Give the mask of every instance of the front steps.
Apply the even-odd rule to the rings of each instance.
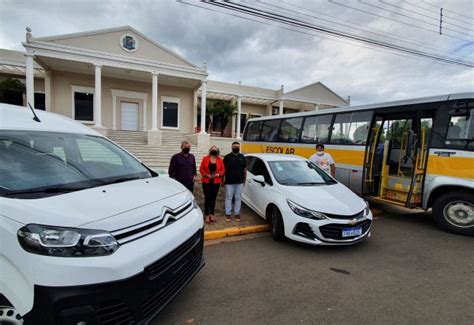
[[[171,157],[176,153],[180,151],[181,142],[185,139],[185,133],[163,132],[162,142],[162,146],[148,146],[147,141],[147,132],[131,131],[108,130],[108,138],[117,143],[136,157],[149,167],[162,173],[167,173]],[[199,151],[196,146],[192,144],[191,152],[195,157],[198,170],[202,157],[208,153],[207,152]]]

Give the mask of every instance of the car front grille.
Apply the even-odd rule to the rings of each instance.
[[[200,230],[184,243],[167,255],[156,262],[145,268],[145,273],[148,279],[154,279],[151,281],[161,283],[160,290],[152,293],[145,297],[141,303],[140,308],[144,317],[148,318],[154,315],[162,309],[166,304],[187,282],[190,278],[199,268],[202,262],[203,242],[203,231]]]
[[[106,325],[117,324],[117,325],[121,324],[125,325],[135,324],[135,319],[127,306],[124,301],[120,300],[116,300],[114,301],[109,301],[102,304],[101,307],[95,309],[98,320],[100,324]]]
[[[363,218],[364,216],[364,210],[362,210],[362,211],[356,214],[352,215],[342,215],[330,214],[324,213],[328,218],[333,219],[342,219],[347,220],[356,219],[358,220]]]
[[[329,224],[319,227],[320,232],[326,239],[342,240],[352,239],[360,236],[346,237],[342,237],[342,232],[343,228],[360,227],[362,228],[362,234],[365,234],[369,229],[372,221],[367,219],[357,223],[353,225],[345,224]]]
[[[128,227],[112,231],[111,233],[120,244],[125,244],[133,241],[148,235],[161,229],[181,218],[190,212],[193,208],[193,204],[190,200],[174,209],[171,209],[167,207],[164,208],[161,215],[135,225]]]

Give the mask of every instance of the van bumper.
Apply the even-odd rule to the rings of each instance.
[[[186,241],[168,254],[144,268],[143,272],[123,280],[87,285],[57,287],[34,285],[34,302],[33,309],[24,316],[25,324],[77,324],[83,321],[85,325],[98,324],[111,324],[122,323],[127,324],[146,323],[153,318],[189,283],[205,264],[203,254],[204,230],[200,229]]]

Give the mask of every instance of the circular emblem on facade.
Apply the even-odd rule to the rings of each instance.
[[[133,35],[127,34],[125,34],[121,36],[120,41],[120,45],[122,49],[128,52],[135,52],[138,48],[138,41]]]

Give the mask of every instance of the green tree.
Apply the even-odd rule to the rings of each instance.
[[[237,114],[237,105],[233,104],[229,101],[211,100],[206,101],[206,118],[207,132],[212,128],[212,123],[213,117],[219,117],[221,121],[223,127],[220,131],[222,136],[227,125],[230,122],[233,115]]]

